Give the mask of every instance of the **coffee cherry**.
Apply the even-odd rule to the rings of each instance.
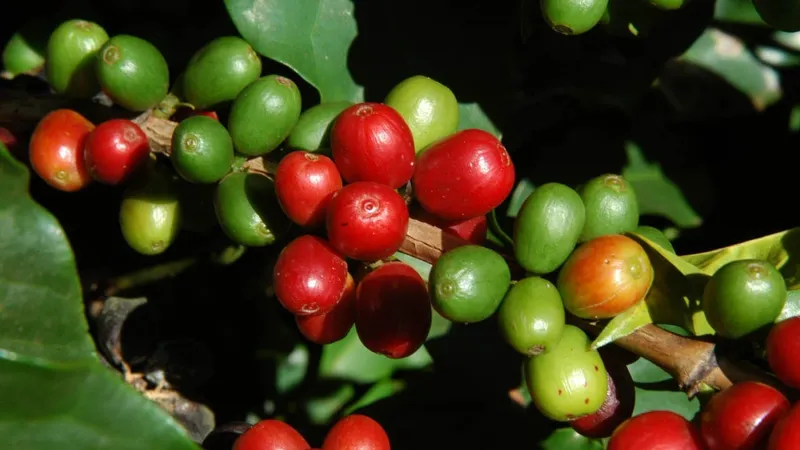
[[[790,409],[790,404],[786,397],[774,388],[758,382],[747,381],[736,384],[714,395],[704,407],[700,417],[700,430],[708,450],[755,450],[766,442],[774,424]]]
[[[323,314],[331,311],[342,298],[346,285],[348,274],[347,262],[333,250],[327,242],[317,236],[305,235],[293,240],[281,251],[275,265],[273,275],[273,287],[276,295],[282,306],[295,315],[306,315]]]
[[[671,242],[662,231],[652,226],[640,225],[633,232],[644,237],[666,250],[670,253],[675,254],[675,250]]]
[[[302,151],[289,152],[278,164],[275,174],[275,187],[278,200],[285,214],[295,223],[306,228],[314,228],[324,224],[326,216],[328,202],[335,192],[342,188],[342,181],[338,169],[332,160],[325,156]]]
[[[236,439],[232,450],[308,450],[310,446],[303,436],[294,428],[288,424],[282,421],[270,419],[266,419],[259,422]]]
[[[766,353],[770,368],[783,383],[794,388],[800,389],[800,338],[800,317],[794,317],[782,321],[773,326],[768,336],[766,346]]]
[[[706,285],[702,296],[702,308],[709,323],[720,336],[732,339],[740,338],[773,323],[782,310],[787,298],[786,284],[780,272],[770,262],[754,259],[746,259],[729,262],[717,270]]]
[[[417,153],[421,152],[432,143],[448,136],[456,131],[459,121],[459,107],[457,99],[451,90],[442,84],[426,76],[418,75],[408,78],[395,85],[387,95],[385,103],[395,109],[405,120],[412,132]]]
[[[683,417],[673,412],[664,410],[656,410],[641,414],[622,423],[613,433],[607,444],[607,450],[677,449],[686,450],[706,450],[699,433],[691,423]]]
[[[327,233],[331,246],[346,257],[363,261],[375,261],[387,258],[398,250],[405,238],[409,220],[408,209],[402,197],[388,186],[374,182],[357,182],[345,186],[334,194],[328,202],[326,223]]]
[[[654,272],[647,254],[640,244],[625,235],[605,235],[582,244],[572,253],[560,270],[557,283],[566,309],[575,316],[587,319],[598,319],[614,317],[644,299],[652,284],[654,277]]]
[[[383,103],[358,103],[348,108],[339,114],[331,130],[330,139],[333,158],[342,175],[343,179],[349,183],[360,181],[369,181],[384,184],[394,189],[400,188],[410,180],[414,172],[415,154],[413,137],[408,126],[402,117],[392,108]]]
[[[124,182],[144,164],[149,157],[150,149],[147,134],[135,123],[126,119],[112,119],[98,125],[88,136],[85,143],[84,154],[85,164],[94,179],[105,184],[114,185]]]
[[[325,438],[322,446],[322,450],[391,450],[389,438],[382,426],[376,421],[368,416],[357,414],[352,414],[340,420],[330,429]]]
[[[90,121],[75,111],[64,109],[58,109],[47,114],[38,123],[30,139],[29,146],[29,157],[32,168],[47,184],[56,189],[67,192],[73,192],[85,188],[93,179],[85,166],[84,155],[85,142],[90,132],[96,127]]]
[[[606,398],[599,410],[592,414],[584,416],[570,422],[571,427],[583,436],[594,438],[605,438],[610,436],[619,425],[630,418],[634,410],[635,404],[635,386],[627,366],[614,354],[607,350],[608,347],[604,347],[599,350],[608,374],[608,384]]]
[[[767,450],[792,450],[800,448],[800,402],[796,402],[789,411],[775,425],[770,435],[768,442]]]
[[[586,220],[579,241],[584,242],[600,236],[612,234],[621,234],[635,230],[638,225],[639,217],[637,198],[632,185],[618,175],[607,174],[589,180],[580,190],[581,198],[586,210]]]
[[[361,342],[372,351],[394,359],[406,357],[417,351],[424,343],[430,330],[432,319],[432,314],[425,280],[410,266],[401,262],[390,262],[382,265],[365,276],[358,284],[356,298],[356,329]]]
[[[301,334],[314,343],[322,345],[329,344],[341,340],[348,334],[355,322],[356,310],[355,306],[356,286],[352,277],[348,273],[345,289],[339,302],[327,313],[303,316],[295,316],[296,323]]]
[[[170,159],[176,172],[187,181],[194,183],[214,183],[220,180],[229,172],[234,161],[234,152],[231,138],[227,130],[218,120],[202,115],[197,115],[181,121],[175,129],[171,140],[172,146]]]
[[[500,141],[492,135],[484,131],[476,129],[468,129],[456,133],[431,145],[419,156],[412,181],[414,196],[427,211],[445,220],[464,220],[487,214],[502,203],[508,196],[513,188],[515,176],[514,166],[508,153]]]
[[[324,102],[316,105],[308,109],[302,113],[287,139],[286,143],[291,149],[315,152],[324,148],[330,148],[330,130],[335,120],[341,112],[353,105],[350,101],[336,101],[334,102]]]
[[[591,350],[589,337],[580,329],[572,325],[566,325],[557,344],[547,352],[526,359],[523,365],[525,380],[534,405],[544,416],[556,421],[568,421],[598,412],[607,397],[608,377],[602,358],[597,350]]]
[[[288,231],[290,223],[282,211],[275,195],[274,183],[270,178],[257,173],[233,172],[224,177],[217,185],[214,198],[214,206],[217,219],[223,231],[230,239],[239,244],[251,247],[267,246],[273,244]]]
[[[95,71],[94,57],[109,38],[108,34],[101,26],[96,23],[84,20],[72,19],[64,22],[55,29],[50,36],[47,43],[45,72],[47,80],[53,90],[60,94],[75,98],[87,99],[99,92],[100,88]]]
[[[451,321],[459,323],[473,323],[487,319],[497,310],[509,288],[511,278],[509,266],[498,253],[488,248],[474,245],[465,245],[445,252],[433,265],[429,276],[431,302],[439,314]]]
[[[117,35],[108,40],[99,51],[95,65],[97,77],[104,92],[117,104],[131,111],[144,111],[157,105],[167,94],[169,87],[169,71],[167,62],[159,49],[145,39],[129,35]]]
[[[565,323],[565,313],[561,298],[556,288],[551,282],[539,277],[527,277],[514,284],[504,298],[498,311],[498,317],[501,334],[509,345],[522,354],[529,356],[534,356],[545,352],[556,345],[560,339]]]
[[[124,191],[120,207],[119,220],[123,237],[131,248],[144,255],[156,255],[165,252],[178,236],[182,219],[182,210],[180,202],[180,193],[172,178],[172,174],[157,167],[135,182]]]

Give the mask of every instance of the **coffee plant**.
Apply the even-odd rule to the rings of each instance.
[[[216,0],[200,1],[83,0],[15,3],[3,6],[0,143],[0,442],[8,449],[286,450],[559,448],[564,449],[788,450],[800,448],[800,236],[794,204],[797,178],[791,158],[800,146],[800,6],[789,0],[509,0],[493,1]]]

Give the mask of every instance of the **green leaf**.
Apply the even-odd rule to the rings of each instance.
[[[752,0],[717,0],[715,4],[714,19],[723,22],[739,23],[744,24],[762,26],[767,26],[758,14],[753,5]]]
[[[653,322],[647,303],[642,301],[636,305],[611,319],[591,344],[592,349],[596,349],[610,343],[619,338],[629,335],[639,328]]]
[[[325,346],[322,353],[319,370],[320,377],[324,378],[348,380],[360,383],[372,383],[392,375],[394,371],[400,369],[417,370],[427,367],[432,363],[432,359],[424,346],[408,357],[399,359],[393,359],[372,352],[360,342],[354,327],[344,339]]]
[[[662,382],[672,379],[671,375],[645,358],[640,358],[628,365],[628,369],[634,382],[645,384]]]
[[[763,64],[749,51],[744,43],[736,37],[714,28],[708,28],[680,58],[717,74],[748,97],[757,111],[761,111],[779,100],[783,96],[778,73],[773,69]]]
[[[570,427],[556,429],[545,440],[540,443],[540,448],[544,450],[603,450],[605,447],[602,440],[588,438],[576,432]]]
[[[789,128],[788,126],[789,131],[793,133],[797,133],[800,129],[800,104],[793,106],[790,114],[789,121]]]
[[[459,124],[457,130],[471,129],[475,128],[483,130],[492,134],[499,139],[502,139],[502,133],[486,115],[478,103],[459,103]]]
[[[773,33],[772,37],[775,42],[788,49],[796,52],[800,51],[800,32],[791,32],[777,31]]]
[[[780,48],[771,46],[759,46],[755,48],[755,54],[761,61],[774,67],[780,67],[782,68],[800,65],[800,55],[786,51]]]
[[[56,218],[28,196],[29,171],[4,149],[0,149],[0,349],[12,353],[57,361],[80,361],[95,360],[95,346],[89,334],[83,308],[81,288],[71,247]]]
[[[700,409],[700,403],[697,397],[690,400],[686,394],[678,389],[662,390],[652,390],[635,387],[635,396],[636,400],[633,415],[635,416],[647,412],[657,410],[668,410],[676,413],[691,421]]]
[[[780,270],[785,279],[789,289],[800,289],[800,227],[798,227],[711,251],[681,256],[683,260],[697,267],[707,274],[712,275],[720,268],[730,262],[745,259],[758,259],[767,261]]]
[[[351,0],[262,1],[256,0],[225,0],[226,7],[232,20],[242,37],[249,42],[259,54],[284,64],[296,72],[319,91],[322,102],[341,101],[360,102],[363,97],[363,88],[355,82],[348,71],[347,58],[350,45],[357,35],[357,26],[354,14],[354,6]]]
[[[283,394],[290,391],[294,388],[303,380],[309,365],[309,353],[307,347],[302,344],[297,344],[291,353],[282,358],[278,364],[276,370],[276,389],[279,394]]]
[[[654,281],[646,297],[649,312],[654,322],[675,325],[690,330],[697,335],[714,333],[713,329],[708,323],[700,305],[703,289],[709,277],[698,268],[641,235],[634,233],[627,234],[642,244],[653,267],[654,273]]]
[[[360,409],[370,405],[378,401],[392,396],[402,391],[406,386],[404,382],[399,380],[385,379],[377,382],[370,387],[358,400],[354,402],[343,411],[343,415],[348,415],[353,413]]]
[[[516,218],[524,202],[535,189],[534,185],[528,178],[524,178],[519,181],[510,198],[507,213],[507,217]]]
[[[628,162],[622,170],[622,176],[633,185],[636,192],[640,214],[649,214],[665,217],[681,228],[693,228],[702,225],[702,219],[689,204],[678,187],[664,175],[659,164],[646,161],[639,146],[632,142],[627,142],[625,146]]]
[[[775,321],[776,323],[790,318],[800,316],[800,290],[790,290],[788,293],[787,300],[782,311],[778,317]]]
[[[28,196],[29,171],[11,156],[5,148],[0,148],[0,312],[0,398],[4,399],[0,413],[0,440],[16,449],[45,450],[56,448],[67,450],[133,449],[148,448],[154,450],[198,449],[185,432],[164,410],[129,386],[115,373],[101,364],[97,358],[84,315],[81,289],[71,248],[57,220]]]
[[[50,450],[54,448],[65,450],[147,449],[158,450],[196,450],[200,449],[186,435],[184,431],[164,410],[123,382],[119,376],[96,361],[87,361],[62,363],[43,360],[3,351],[0,355],[0,396],[3,400],[3,407],[0,411],[0,442],[6,442],[11,448],[30,450]]]
[[[305,405],[306,411],[312,423],[320,425],[329,423],[334,416],[355,396],[355,387],[351,384],[344,384],[331,393],[325,396],[309,400]]]

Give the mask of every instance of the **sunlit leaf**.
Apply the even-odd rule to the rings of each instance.
[[[756,11],[751,0],[717,0],[715,3],[714,19],[723,22],[739,23],[744,24],[762,26],[767,27]]]
[[[788,293],[786,302],[780,314],[775,321],[776,323],[790,318],[800,316],[800,289],[796,289],[794,290],[790,290]]]
[[[356,401],[343,410],[343,414],[346,415],[352,414],[358,410],[378,401],[392,396],[402,391],[406,386],[404,382],[399,380],[386,379],[378,381],[374,384]]]
[[[308,400],[305,405],[306,411],[312,423],[320,425],[328,423],[355,395],[355,388],[350,384],[344,384],[328,395]]]
[[[750,52],[739,38],[714,28],[709,28],[703,34],[680,58],[717,74],[748,97],[756,110],[760,111],[780,100],[783,94],[778,74],[774,69],[763,64]]]
[[[276,388],[278,393],[282,394],[290,391],[302,381],[306,373],[309,362],[309,355],[308,350],[304,344],[297,344],[293,351],[279,362],[276,369]]]
[[[647,303],[643,301],[611,319],[591,344],[592,348],[597,349],[620,338],[628,335],[645,325],[649,324],[653,322]]]

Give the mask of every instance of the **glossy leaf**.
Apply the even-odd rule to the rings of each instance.
[[[636,192],[640,214],[663,216],[682,228],[693,228],[702,225],[702,219],[687,201],[681,192],[679,187],[666,177],[658,163],[652,163],[647,161],[638,145],[632,142],[627,142],[625,146],[628,162],[622,170],[622,175],[628,182],[632,184]]]
[[[492,134],[499,139],[502,139],[502,133],[485,113],[478,103],[459,103],[459,124],[457,130],[461,130],[475,128],[483,130]]]
[[[343,384],[327,395],[309,400],[305,405],[306,411],[312,423],[319,425],[329,423],[355,395],[355,389],[352,384]]]
[[[723,22],[737,23],[744,24],[762,26],[767,26],[757,13],[752,3],[752,0],[717,0],[715,4],[714,19]]]
[[[789,318],[793,317],[800,316],[800,289],[795,289],[788,292],[787,300],[780,314],[776,320],[776,323]]]
[[[759,60],[774,67],[792,67],[800,65],[800,55],[786,51],[780,48],[772,46],[759,46],[754,49],[755,54]]]
[[[777,71],[763,64],[751,53],[740,39],[715,28],[708,28],[681,57],[682,60],[690,62],[717,74],[748,97],[757,111],[761,111],[779,100],[783,96]]]
[[[302,344],[297,344],[293,350],[284,358],[278,363],[276,371],[276,389],[280,395],[290,391],[302,381],[308,368],[309,360],[309,353],[307,347]]]
[[[540,448],[544,450],[601,450],[605,448],[602,440],[588,438],[576,432],[570,427],[556,429],[540,444]]]
[[[386,379],[378,381],[374,384],[357,400],[342,411],[345,416],[353,413],[360,409],[368,406],[378,401],[392,396],[402,391],[405,387],[405,383],[399,380]]]
[[[55,361],[95,361],[95,347],[89,334],[84,314],[81,289],[72,249],[56,218],[28,196],[29,171],[5,149],[0,149],[0,312],[0,349],[15,354]]]
[[[326,378],[348,380],[360,383],[371,383],[390,376],[396,369],[407,369],[411,370],[424,368],[432,363],[431,357],[424,346],[413,354],[405,358],[395,360],[372,352],[361,343],[354,327],[344,339],[325,346],[322,353],[319,370],[319,377]]]
[[[766,260],[779,269],[786,280],[788,289],[800,289],[800,227],[787,230],[722,248],[700,253],[681,256],[683,260],[697,267],[707,274],[712,275],[722,266],[732,261],[746,259],[757,259]]]
[[[349,0],[264,1],[252,0],[224,0],[229,14],[242,37],[249,42],[259,54],[284,64],[292,69],[317,89],[323,102],[338,101],[348,101],[357,102],[363,100],[363,88],[354,81],[347,68],[348,50],[357,33],[353,2]]]
[[[29,171],[0,147],[0,311],[0,397],[4,400],[0,413],[0,441],[13,448],[29,450],[63,449],[67,450],[134,449],[145,448],[160,450],[198,449],[185,432],[164,410],[126,384],[119,375],[102,365],[97,358],[84,315],[82,296],[73,255],[66,237],[57,220],[28,196]]]
[[[146,448],[154,450],[195,450],[199,449],[165,411],[124,383],[119,376],[96,361],[65,363],[55,363],[4,352],[0,361],[0,395],[3,399],[3,407],[0,413],[0,440],[11,448],[30,450],[49,450],[55,448],[66,450],[104,450],[110,448],[125,450]]]
[[[507,211],[507,216],[511,218],[516,218],[524,202],[535,189],[535,187],[531,181],[527,178],[522,178],[518,183],[511,195]]]
[[[715,333],[708,323],[700,305],[703,289],[709,277],[696,267],[674,254],[666,250],[642,236],[635,233],[628,233],[644,246],[654,270],[654,281],[646,297],[649,312],[654,322],[675,325],[685,328],[698,335]]]
[[[672,379],[671,375],[645,358],[640,358],[627,366],[633,380],[636,384],[645,384],[658,383]]]
[[[657,410],[667,410],[672,411],[682,416],[688,420],[692,420],[700,408],[700,403],[697,397],[690,400],[687,395],[676,387],[673,389],[645,389],[637,386],[635,389],[635,396],[636,400],[633,415],[635,416],[647,412]]]
[[[609,321],[592,343],[591,346],[594,350],[614,341],[615,340],[628,335],[632,333],[643,326],[653,322],[648,306],[646,302],[639,302],[638,304],[618,315]]]
[[[772,37],[775,42],[780,44],[781,46],[796,52],[800,51],[800,32],[791,32],[777,31],[773,33]]]

